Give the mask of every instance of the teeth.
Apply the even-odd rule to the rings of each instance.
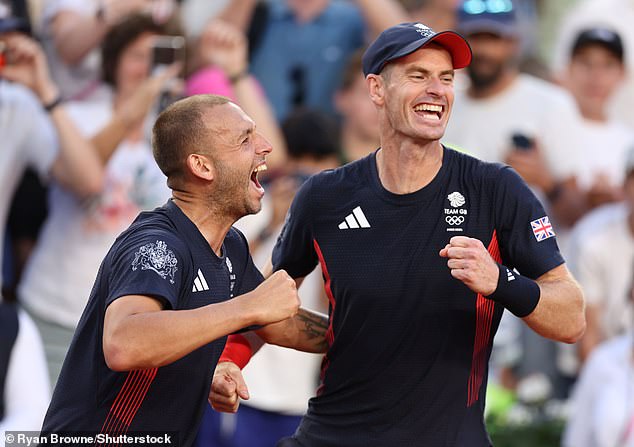
[[[268,169],[266,164],[261,164],[263,165],[260,165],[254,169],[254,172],[259,172],[264,171]]]
[[[443,107],[439,105],[429,104],[419,104],[414,107],[415,112],[416,111],[427,111],[441,113],[443,108]]]

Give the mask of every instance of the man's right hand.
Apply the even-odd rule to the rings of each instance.
[[[279,270],[274,273],[251,292],[243,296],[249,307],[255,314],[255,319],[254,324],[261,325],[266,325],[284,320],[294,316],[298,311],[300,304],[295,281],[283,270]]]
[[[208,399],[211,406],[217,411],[231,413],[235,413],[239,406],[239,398],[244,399],[249,399],[249,394],[240,369],[237,365],[231,362],[222,362],[217,365],[213,378]]]

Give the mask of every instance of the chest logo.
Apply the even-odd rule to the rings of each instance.
[[[464,230],[461,226],[465,223],[468,212],[464,207],[466,204],[466,199],[460,192],[456,191],[451,193],[446,197],[449,202],[449,207],[444,208],[445,221],[448,226],[445,231],[452,232],[463,232]]]
[[[360,206],[355,207],[352,212],[352,213],[347,216],[344,221],[339,224],[338,228],[342,230],[351,229],[366,228],[370,228],[371,226]]]
[[[192,292],[199,292],[209,290],[209,287],[207,282],[201,270],[199,268],[197,274],[197,275],[194,281]]]
[[[460,207],[464,205],[465,205],[466,201],[464,197],[461,193],[456,191],[448,195],[447,198],[449,200],[451,207],[456,208]]]
[[[168,249],[164,241],[157,240],[156,243],[148,243],[139,248],[135,255],[132,265],[132,270],[135,271],[140,268],[142,270],[151,270],[155,272],[164,279],[169,278],[170,283],[174,284],[174,275],[177,270],[177,259],[172,250]]]

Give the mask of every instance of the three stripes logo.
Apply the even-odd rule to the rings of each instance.
[[[198,269],[197,275],[194,281],[192,292],[199,292],[209,290],[209,287],[200,269]]]
[[[371,226],[363,212],[360,206],[358,206],[352,210],[354,211],[346,217],[344,221],[339,224],[338,228],[342,230],[348,229],[365,228],[370,228]]]
[[[507,282],[510,282],[516,279],[513,273],[510,269],[506,268],[507,272]]]

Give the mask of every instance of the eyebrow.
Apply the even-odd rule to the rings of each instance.
[[[244,129],[240,134],[238,138],[238,141],[241,142],[246,137],[251,134],[255,131],[255,126],[251,126],[251,127]]]
[[[433,73],[429,70],[419,66],[412,66],[414,67],[407,68],[405,71],[406,74],[410,74],[416,72],[423,73],[421,74],[429,75]],[[441,72],[440,71],[440,76],[446,75],[450,75],[454,76],[455,74],[455,70],[453,69],[448,69],[450,70],[445,70]]]

